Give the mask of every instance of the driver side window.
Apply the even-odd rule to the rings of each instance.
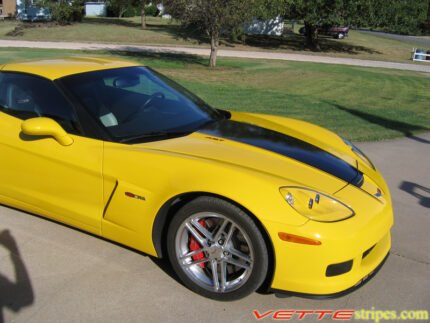
[[[48,117],[55,120],[69,133],[79,134],[77,119],[73,109],[67,101],[51,81],[39,77],[26,74],[4,72],[0,74],[0,111],[13,116],[22,120],[38,117]]]

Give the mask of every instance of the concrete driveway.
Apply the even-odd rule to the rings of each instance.
[[[230,322],[255,321],[252,311],[256,308],[260,313],[275,309],[355,309],[402,310],[415,309],[430,310],[430,133],[415,137],[376,143],[365,143],[360,145],[368,154],[385,175],[391,188],[395,205],[396,223],[393,229],[393,246],[391,255],[379,273],[367,284],[350,295],[335,300],[312,300],[295,297],[280,299],[272,295],[254,294],[243,300],[232,303],[221,303],[205,299],[190,292],[170,276],[164,264],[138,253],[92,236],[34,216],[4,207],[0,207],[0,304],[6,322],[147,322],[163,320],[178,322]],[[316,322],[315,317],[305,321]],[[20,281],[15,284],[16,275]],[[12,257],[8,249],[13,251]]]
[[[412,62],[408,63],[404,63],[347,58],[324,56],[264,51],[248,51],[220,49],[217,54],[221,57],[261,59],[306,62],[329,64],[366,67],[413,71],[425,73],[430,73],[430,65],[422,64]],[[115,52],[131,52],[156,54],[163,53],[179,55],[187,55],[210,56],[210,48],[177,47],[165,46],[153,46],[135,45],[117,44],[95,43],[61,42],[37,41],[9,40],[0,40],[0,48],[29,48],[58,49],[95,51],[105,50]]]
[[[430,37],[426,36],[420,36],[422,37],[396,34],[383,32],[373,31],[361,29],[360,28],[360,32],[372,34],[379,37],[397,40],[414,44],[418,44],[425,47],[426,48],[430,48]]]

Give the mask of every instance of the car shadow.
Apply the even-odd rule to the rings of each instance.
[[[105,238],[80,229],[69,225],[64,223],[58,222],[52,219],[41,216],[40,215],[20,210],[13,207],[2,205],[2,206],[21,212],[30,216],[33,216],[42,220],[57,224],[58,225],[66,227],[70,229],[106,242],[119,247],[127,250],[149,259],[158,267],[171,278],[176,281],[180,284],[184,286],[172,267],[167,257],[159,258],[155,257],[125,245]],[[0,233],[0,246],[4,245],[12,246],[13,250],[14,240],[10,243],[10,238],[6,235],[10,235],[7,230]],[[3,306],[3,277],[0,272],[0,323],[3,323],[1,313],[1,309]],[[27,273],[25,267],[22,261],[17,265],[23,265],[18,267],[19,269],[23,269],[22,273]],[[29,285],[30,291],[31,292],[27,295],[31,295],[31,305],[33,301],[33,294],[31,284]],[[3,232],[7,232],[3,237]],[[11,248],[5,247],[9,250]],[[9,292],[5,294],[10,294]]]
[[[185,286],[182,282],[179,277],[174,270],[169,261],[167,257],[167,256],[162,258],[158,258],[150,256],[149,259],[167,275],[172,279],[183,286]]]
[[[2,308],[8,308],[17,312],[24,307],[34,304],[34,295],[33,290],[28,273],[24,264],[17,251],[16,242],[7,230],[0,232],[0,246],[4,246],[8,250],[13,250],[16,275],[16,283],[12,283],[0,273],[0,323],[3,323]],[[167,256],[167,250],[164,250],[164,255],[161,259],[122,244],[71,226],[33,213],[22,211],[22,210],[0,204],[0,205],[49,222],[66,227],[70,229],[96,238],[147,258],[173,280],[185,288],[188,288],[180,279],[174,270]],[[262,295],[271,295],[275,293],[270,288],[272,280],[272,275],[274,272],[274,262],[270,263],[269,274],[256,293]],[[284,294],[281,298],[291,297],[291,295]]]
[[[410,194],[416,198],[418,199],[420,205],[426,208],[430,208],[430,188],[411,182],[407,181],[403,181],[399,186],[399,190],[400,189]]]
[[[21,256],[16,242],[9,230],[0,231],[0,245],[9,252],[9,257],[14,269],[15,277],[14,281],[0,272],[0,323],[4,322],[3,313],[3,308],[8,309],[14,312],[19,312],[23,307],[31,306],[34,302],[34,294],[30,278],[24,262]]]
[[[415,125],[378,116],[361,111],[353,109],[351,109],[341,105],[331,103],[334,107],[366,121],[383,127],[390,130],[396,131],[401,133],[408,138],[426,144],[430,144],[430,140],[418,137],[414,132],[421,131],[430,131],[430,128],[418,125]]]

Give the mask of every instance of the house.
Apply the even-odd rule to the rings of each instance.
[[[102,0],[96,0],[89,2],[85,2],[85,16],[90,17],[103,17],[107,16],[107,5],[106,1]]]
[[[283,17],[279,16],[268,20],[259,20],[255,18],[249,23],[244,25],[244,30],[246,34],[251,35],[271,35],[282,36],[284,32],[285,25]]]
[[[0,16],[5,17],[11,16],[15,16],[16,14],[16,0],[0,0]]]
[[[25,10],[25,0],[0,0],[0,16],[5,17],[14,17],[19,13]],[[32,0],[28,1],[31,5],[32,1]]]

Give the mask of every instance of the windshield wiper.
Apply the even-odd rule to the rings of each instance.
[[[155,138],[165,139],[184,136],[188,135],[193,132],[191,131],[176,132],[160,131],[153,131],[155,132],[151,132],[145,133],[141,135],[130,137],[124,138],[120,140],[121,143],[142,142],[150,141],[154,139]]]
[[[198,131],[205,128],[206,127],[212,124],[214,124],[220,121],[221,120],[214,119],[210,119],[212,120],[209,120],[203,123],[196,128],[195,131]]]

